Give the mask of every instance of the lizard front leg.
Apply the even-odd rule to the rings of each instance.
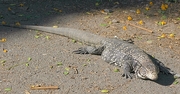
[[[131,63],[133,63],[133,61],[129,60],[128,60],[125,62],[124,63],[122,67],[123,67],[123,72],[124,72],[122,76],[128,78],[132,79],[134,75],[132,72],[133,72],[133,68]]]
[[[97,48],[93,46],[88,46],[86,47],[82,47],[77,50],[73,51],[73,53],[78,54],[90,54],[97,55],[101,55],[103,50],[104,50],[104,46],[101,46]]]

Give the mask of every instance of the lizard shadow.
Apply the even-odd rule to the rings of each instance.
[[[170,74],[167,75],[162,73],[159,73],[158,77],[160,77],[155,81],[153,81],[161,85],[166,86],[172,85],[175,80],[174,75]]]
[[[173,84],[173,83],[175,80],[174,76],[174,72],[170,69],[169,68],[164,66],[165,65],[161,66],[161,64],[164,64],[162,62],[148,54],[150,58],[151,58],[154,63],[161,67],[165,68],[168,73],[163,73],[161,70],[160,73],[158,75],[158,79],[155,81],[154,82],[164,86],[168,86],[172,84]]]

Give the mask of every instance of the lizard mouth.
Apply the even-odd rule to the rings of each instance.
[[[157,80],[158,78],[158,74],[154,72],[143,71],[139,71],[138,73],[137,71],[137,76],[142,79],[144,79]]]
[[[145,76],[149,79],[152,80],[157,80],[158,79],[158,75],[154,73],[149,73]]]

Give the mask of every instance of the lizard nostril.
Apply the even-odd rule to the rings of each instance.
[[[158,75],[155,73],[149,73],[148,75],[147,73],[147,78],[149,78],[151,80],[157,80],[158,79]]]

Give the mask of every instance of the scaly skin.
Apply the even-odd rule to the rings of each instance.
[[[93,33],[85,32],[80,30],[67,28],[57,28],[40,26],[26,25],[17,26],[13,25],[3,25],[5,26],[17,28],[30,29],[43,31],[51,33],[58,34],[69,37],[76,40],[83,42],[100,45],[102,45],[96,48],[95,46],[93,47],[91,46],[79,48],[78,50],[74,51],[74,53],[79,54],[92,54],[101,55],[103,60],[111,64],[114,64],[118,66],[123,68],[124,72],[123,76],[124,76],[127,78],[132,78],[133,74],[134,72],[134,74],[137,78],[154,80],[158,79],[159,68],[161,71],[170,72],[168,71],[164,71],[167,69],[163,66],[159,66],[162,64],[159,64],[155,65],[154,62],[152,62],[151,58],[142,50],[136,46],[132,44],[125,41],[120,40],[116,39],[112,39],[106,38],[92,34]]]
[[[146,79],[156,80],[158,77],[159,70],[158,68],[152,61],[147,54],[136,46],[127,42],[123,41],[119,41],[118,39],[108,39],[110,40],[103,41],[103,43],[105,46],[105,48],[103,52],[102,53],[102,57],[104,61],[111,63],[109,64],[114,64],[121,67],[122,66],[124,70],[124,76],[131,78],[132,78],[131,72],[135,72],[135,76],[139,78]]]
[[[124,73],[123,76],[125,76],[127,78],[132,78],[134,72],[136,77],[138,78],[145,79],[149,79],[154,80],[158,79],[159,68],[154,63],[144,51],[140,49],[136,46],[132,44],[125,41],[120,40],[116,39],[106,39],[101,42],[102,46],[98,47],[99,48],[89,46],[84,48],[81,48],[75,51],[74,52],[74,53],[79,54],[92,54],[101,55],[103,60],[111,64],[113,64],[123,68]]]

